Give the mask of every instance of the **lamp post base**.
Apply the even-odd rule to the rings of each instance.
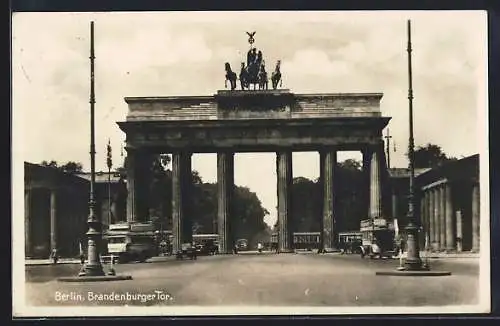
[[[70,277],[66,277],[58,278],[58,281],[63,282],[96,282],[111,281],[115,281],[132,280],[132,277],[129,275],[103,275],[101,276],[84,276]]]
[[[84,266],[78,275],[78,277],[87,277],[104,276],[105,274],[104,269],[103,271],[102,265],[98,264],[92,265],[88,264]]]
[[[404,269],[404,270],[382,271],[378,271],[374,274],[381,276],[450,276],[452,272],[446,271],[442,271],[420,270],[408,270]]]

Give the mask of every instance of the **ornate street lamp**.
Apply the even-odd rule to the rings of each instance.
[[[96,212],[95,189],[95,124],[94,109],[95,103],[94,80],[94,22],[91,20],[90,29],[90,60],[91,66],[90,101],[90,125],[91,129],[90,136],[90,149],[91,171],[89,205],[89,214],[87,222],[88,226],[88,230],[86,234],[88,239],[88,257],[86,263],[76,277],[62,277],[57,280],[64,282],[85,282],[102,281],[129,280],[133,278],[128,275],[116,275],[113,266],[113,259],[111,256],[111,268],[106,276],[100,258],[100,248],[102,244],[102,224]]]
[[[412,69],[411,54],[412,50],[411,43],[411,21],[407,20],[408,43],[407,47],[408,57],[408,72],[409,88],[408,92],[409,108],[409,143],[408,152],[410,176],[409,181],[408,209],[407,214],[408,223],[405,228],[407,245],[407,256],[404,265],[399,267],[397,271],[382,271],[376,272],[376,275],[423,276],[444,276],[451,275],[451,272],[445,271],[430,271],[428,266],[424,265],[420,257],[420,251],[418,237],[420,222],[418,217],[415,213],[415,182],[414,159],[414,147],[413,124],[413,100],[412,77]]]
[[[405,229],[407,236],[407,257],[404,266],[406,270],[420,270],[424,269],[420,255],[420,251],[418,238],[419,226],[419,220],[415,213],[415,187],[414,156],[413,114],[413,100],[412,77],[412,68],[411,53],[412,49],[411,44],[411,21],[408,19],[407,24],[408,42],[407,46],[408,58],[408,75],[409,87],[408,91],[409,109],[409,147],[408,152],[410,176],[409,181],[409,187],[408,206],[407,219],[408,223]]]
[[[101,276],[105,275],[101,264],[99,251],[102,240],[102,232],[101,234],[102,225],[98,218],[96,213],[95,190],[95,125],[94,108],[95,104],[94,81],[94,23],[92,20],[90,27],[90,53],[91,73],[90,96],[90,151],[91,169],[90,192],[88,226],[87,236],[88,238],[88,259],[79,276]]]

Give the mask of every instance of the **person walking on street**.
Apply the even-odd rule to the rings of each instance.
[[[85,256],[82,244],[82,242],[80,242],[79,245],[80,257],[80,259],[82,266],[85,262]]]
[[[51,253],[50,258],[51,260],[52,258],[53,264],[57,264],[59,256],[58,258],[58,255],[57,250],[58,249],[54,248]]]

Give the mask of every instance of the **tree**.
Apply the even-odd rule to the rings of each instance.
[[[62,165],[58,165],[57,161],[52,160],[49,162],[45,160],[43,161],[42,161],[40,165],[47,167],[55,168],[60,170],[61,171],[72,174],[82,172],[83,167],[81,163],[77,162],[69,161],[66,163]]]
[[[59,167],[62,171],[72,174],[82,172],[83,167],[81,163],[77,162],[70,161],[65,164]]]
[[[364,211],[363,198],[363,175],[360,162],[352,159],[349,159],[342,162],[338,163],[336,173],[334,179],[334,211],[336,231],[349,231],[359,229],[361,219],[366,218],[367,212]],[[292,193],[291,210],[293,214],[292,218],[295,232],[317,232],[321,230],[323,210],[323,189],[319,179],[313,181],[302,177],[294,178],[292,186]]]
[[[361,162],[353,159],[346,159],[345,161],[338,163],[338,166],[342,169],[353,171],[360,171],[362,170],[362,166]]]
[[[58,168],[58,163],[56,161],[52,160],[49,162],[44,160],[44,161],[41,162],[41,165],[47,167]]]
[[[414,168],[434,168],[442,165],[450,161],[457,160],[453,157],[448,157],[442,150],[440,146],[433,144],[429,143],[424,146],[418,146],[414,153]]]

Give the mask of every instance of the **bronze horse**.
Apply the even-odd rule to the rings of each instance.
[[[236,83],[237,77],[236,73],[232,71],[230,64],[227,61],[225,64],[226,77],[225,82],[225,88],[227,88],[227,82],[229,79],[231,90],[237,89],[236,88]]]
[[[279,60],[278,59],[275,70],[272,74],[271,77],[272,85],[273,89],[277,89],[278,85],[278,82],[280,82],[280,86],[281,88],[282,84],[280,68],[281,61]]]
[[[265,69],[265,65],[263,64],[262,64],[260,69],[258,77],[259,81],[259,90],[267,90],[268,88],[268,82],[267,73]]]

